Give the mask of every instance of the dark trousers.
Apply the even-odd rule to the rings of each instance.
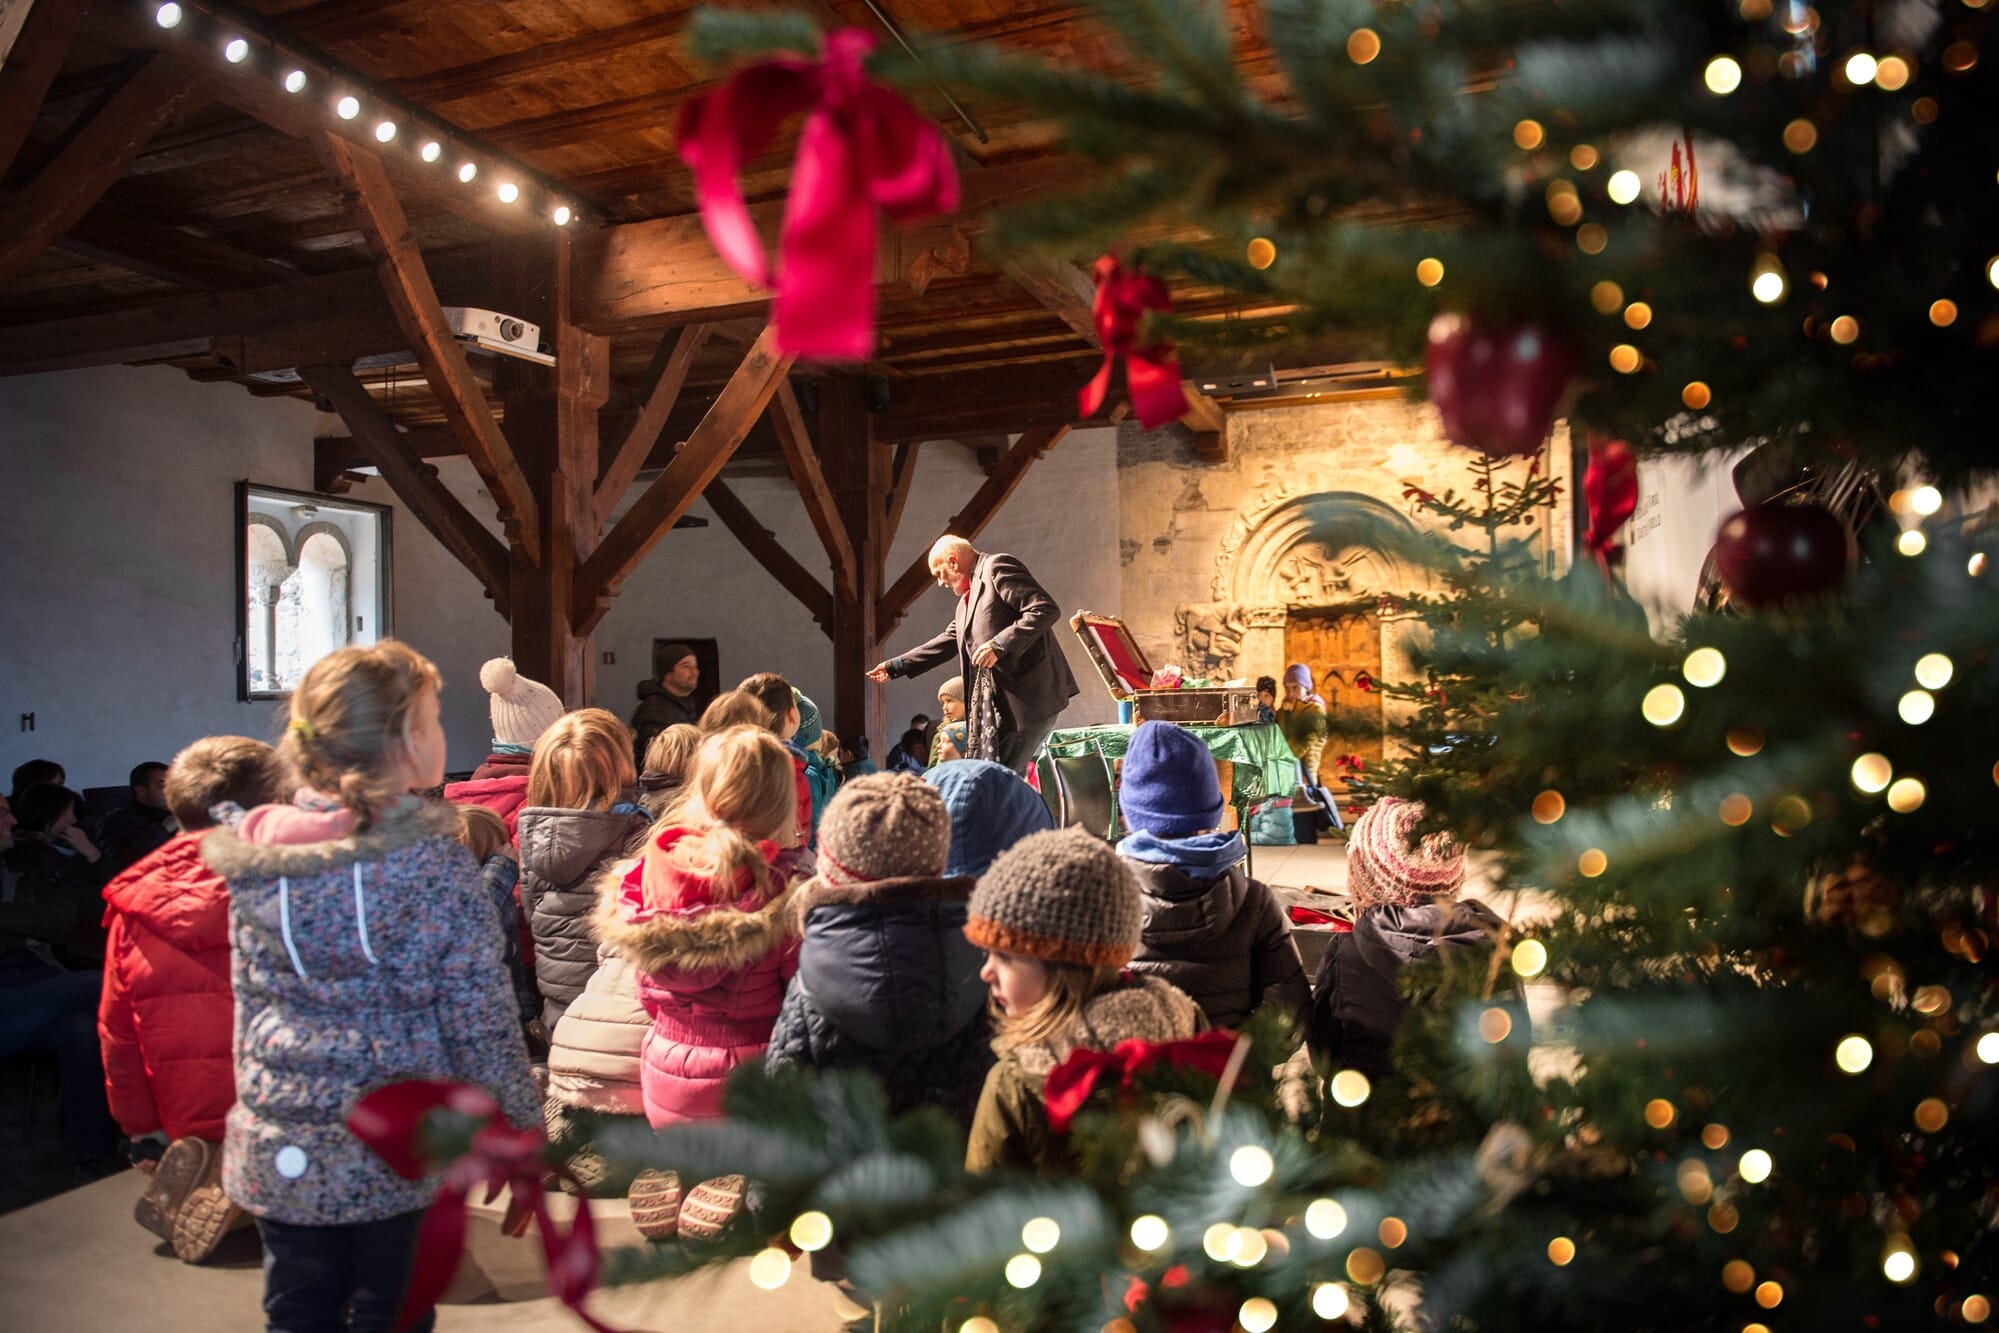
[[[258,1218],[257,1225],[264,1245],[266,1333],[383,1333],[392,1328],[408,1282],[423,1210],[416,1210],[373,1222],[338,1226],[300,1226]],[[410,1327],[418,1333],[427,1333],[435,1327],[434,1309]]]
[[[1028,719],[1020,724],[1003,723],[995,741],[995,760],[1008,768],[1024,775],[1056,727],[1060,716],[1041,719]]]
[[[99,971],[82,972],[52,973],[28,982],[0,987],[0,1059],[28,1052],[55,1054],[59,1067],[64,1147],[73,1164],[81,1165],[113,1156],[117,1132],[108,1108],[96,1017],[103,976]]]

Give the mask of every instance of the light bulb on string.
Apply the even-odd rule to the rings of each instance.
[[[1738,1173],[1743,1180],[1751,1184],[1757,1184],[1767,1179],[1773,1168],[1773,1159],[1767,1151],[1758,1148],[1750,1150],[1742,1154],[1738,1162]]]
[[[1231,1175],[1237,1183],[1245,1187],[1254,1188],[1267,1182],[1273,1176],[1275,1163],[1271,1154],[1259,1145],[1245,1145],[1232,1152],[1229,1163]]]
[[[789,1230],[790,1239],[800,1250],[810,1253],[822,1250],[832,1241],[833,1227],[830,1217],[823,1212],[814,1210],[804,1213],[794,1220]]]
[[[1852,1075],[1860,1074],[1872,1065],[1874,1054],[1872,1044],[1864,1037],[1858,1034],[1849,1034],[1838,1042],[1834,1054],[1835,1062],[1842,1072]]]
[[[1032,1253],[1043,1254],[1052,1251],[1059,1243],[1061,1234],[1059,1225],[1054,1219],[1043,1216],[1030,1219],[1023,1227],[1021,1233],[1023,1245]]]
[[[1171,1239],[1170,1227],[1163,1218],[1156,1215],[1148,1214],[1135,1218],[1130,1229],[1130,1238],[1134,1246],[1144,1251],[1153,1252],[1163,1248]]]
[[[442,146],[437,140],[428,140],[420,147],[419,154],[420,159],[427,163],[433,163],[439,160],[442,154]]]
[[[385,144],[391,142],[397,135],[397,126],[393,121],[384,120],[375,125],[374,136],[377,141]]]
[[[461,164],[457,170],[457,178],[463,183],[471,183],[479,172],[476,163],[467,160]]]
[[[156,24],[163,29],[171,29],[179,25],[185,14],[180,4],[169,2],[159,5],[154,16]]]
[[[1345,1286],[1339,1283],[1321,1283],[1313,1289],[1311,1300],[1313,1312],[1320,1318],[1329,1322],[1344,1320],[1351,1306],[1351,1297]]]
[[[1740,64],[1733,58],[1725,55],[1715,57],[1706,66],[1704,72],[1704,82],[1709,91],[1718,96],[1726,96],[1737,90],[1741,84],[1742,72]]]
[[[1723,653],[1712,647],[1699,647],[1690,652],[1682,664],[1682,673],[1688,683],[1698,688],[1710,688],[1720,683],[1725,677],[1727,663]]]
[[[1627,169],[1614,172],[1607,181],[1606,188],[1608,196],[1612,201],[1621,205],[1627,205],[1636,201],[1642,190],[1642,183],[1636,172]]]
[[[1886,789],[1892,780],[1893,773],[1891,761],[1883,754],[1871,752],[1861,756],[1854,761],[1850,771],[1850,779],[1855,788],[1866,794],[1878,794]]]
[[[1942,506],[1943,498],[1939,488],[1926,484],[1911,491],[1909,495],[1909,505],[1914,512],[1925,517],[1936,514]]]
[[[297,94],[303,91],[307,86],[308,78],[303,69],[293,68],[284,76],[283,87],[288,93]]]
[[[1783,300],[1788,290],[1788,282],[1781,265],[1774,255],[1766,253],[1758,257],[1751,269],[1750,286],[1752,295],[1760,304],[1775,305]]]
[[[1919,529],[1912,528],[1902,532],[1897,538],[1895,544],[1898,553],[1911,558],[1922,554],[1927,548],[1927,536]]]
[[[775,1290],[785,1284],[791,1274],[791,1260],[784,1250],[773,1248],[767,1248],[755,1256],[750,1263],[748,1273],[752,1284],[763,1290]]]
[[[1305,1219],[1306,1230],[1314,1237],[1321,1240],[1333,1240],[1343,1233],[1348,1223],[1348,1213],[1337,1201],[1322,1198],[1315,1201],[1306,1208]],[[1999,1063],[1999,1033],[1987,1034],[1993,1046],[1994,1057],[1986,1063]],[[1981,1054],[1984,1048],[1981,1042]]]
[[[1878,68],[1878,63],[1875,57],[1866,51],[1855,51],[1845,62],[1843,71],[1848,81],[1857,87],[1863,86],[1873,82]]]
[[[565,204],[559,204],[552,210],[551,217],[556,226],[566,226],[571,221],[573,214],[569,206]]]
[[[513,181],[504,181],[497,187],[496,194],[497,198],[503,203],[511,204],[517,201],[519,197],[519,188]]]
[[[231,39],[225,46],[223,52],[225,60],[233,64],[240,64],[247,60],[250,50],[248,42],[242,36]]]
[[[360,110],[360,101],[352,94],[342,96],[335,105],[336,114],[342,119],[351,121],[358,117]]]
[[[1897,711],[1902,721],[1909,725],[1922,725],[1931,719],[1935,712],[1935,696],[1924,690],[1910,690],[1902,695],[1898,702]]]
[[[1918,683],[1926,689],[1937,690],[1946,687],[1954,676],[1954,665],[1949,657],[1942,653],[1929,653],[1920,658],[1915,665],[1913,674]]]

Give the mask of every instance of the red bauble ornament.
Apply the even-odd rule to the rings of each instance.
[[[1527,323],[1496,327],[1483,326],[1464,314],[1447,312],[1436,316],[1429,328],[1426,362],[1429,398],[1439,409],[1445,434],[1453,443],[1494,457],[1523,456],[1536,454],[1548,438],[1558,406],[1578,367],[1574,345],[1551,330]]]
[[[1850,568],[1854,554],[1853,539],[1842,522],[1821,505],[1763,505],[1748,507],[1723,522],[1715,548],[1716,569],[1733,602],[1754,609],[1825,592],[1841,583]]]

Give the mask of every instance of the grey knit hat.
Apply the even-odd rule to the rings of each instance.
[[[1077,827],[1030,834],[998,857],[977,884],[969,904],[965,935],[976,945],[987,950],[1085,966],[1122,967],[1132,959],[1141,941],[1142,913],[1138,884],[1110,845]]]
[[[918,778],[906,773],[876,773],[853,778],[842,787],[823,813],[819,829],[819,880],[831,886],[854,886],[885,879],[940,876],[944,871],[948,856],[951,825],[947,809],[937,792]]]

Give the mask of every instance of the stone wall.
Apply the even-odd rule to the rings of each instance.
[[[1247,678],[1282,674],[1286,625],[1297,611],[1372,608],[1380,595],[1423,588],[1429,580],[1407,556],[1411,539],[1432,520],[1403,497],[1406,487],[1473,492],[1476,456],[1443,440],[1433,408],[1394,396],[1229,413],[1229,461],[1206,465],[1196,458],[1190,436],[1177,426],[1148,434],[1127,423],[1119,436],[1119,524],[1123,617],[1154,667],[1177,662],[1190,673]],[[1545,458],[1564,485],[1561,499],[1534,531],[1550,571],[1566,568],[1571,547],[1569,433],[1559,426]],[[1391,680],[1408,672],[1413,622],[1389,616],[1381,624],[1383,675]]]

